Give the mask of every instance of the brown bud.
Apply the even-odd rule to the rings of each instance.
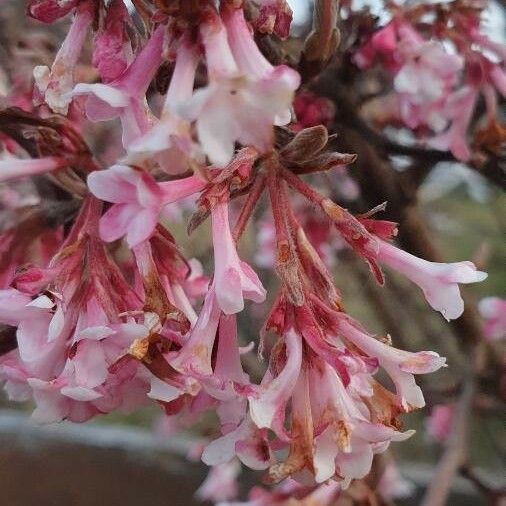
[[[322,125],[316,126],[304,129],[297,133],[295,137],[281,150],[281,157],[288,162],[302,163],[314,158],[326,145],[328,141],[328,133],[326,128]]]
[[[304,163],[291,165],[290,168],[295,174],[307,174],[320,172],[324,172],[338,165],[347,165],[356,161],[358,155],[352,154],[333,152],[329,153],[323,153],[312,159]]]
[[[205,208],[201,208],[192,215],[187,226],[187,231],[188,235],[191,235],[207,218],[210,214],[209,210]]]

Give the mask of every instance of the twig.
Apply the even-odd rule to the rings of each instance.
[[[418,169],[417,179],[420,184],[425,177],[437,162],[459,162],[450,152],[400,144],[386,137],[370,126],[359,114],[360,96],[349,89],[353,89],[353,83],[339,82],[339,74],[334,67],[321,76],[313,88],[316,92],[329,98],[335,103],[339,116],[340,125],[353,129],[371,146],[375,148],[383,157],[394,155],[408,156],[418,163],[415,165]],[[499,157],[490,155],[487,161],[478,165],[468,164],[473,169],[479,173],[491,183],[503,189],[506,189],[506,181],[504,165],[504,160]]]
[[[237,242],[246,228],[247,224],[253,213],[256,206],[264,191],[266,182],[264,174],[259,174],[253,184],[235,225],[233,233],[234,242]]]
[[[475,385],[474,378],[471,376],[465,380],[462,391],[455,410],[452,427],[449,438],[447,440],[446,449],[436,468],[432,479],[424,497],[419,506],[445,506],[455,477],[466,460],[467,456],[467,451],[469,431],[473,400],[475,393]]]
[[[317,0],[314,2],[313,21],[312,30],[306,39],[299,64],[299,70],[304,80],[309,79],[319,74],[324,67],[328,64],[335,52],[339,44],[340,36],[337,26],[338,16],[338,0]]]
[[[459,470],[460,474],[468,480],[481,492],[490,499],[492,504],[500,504],[497,502],[501,499],[506,498],[506,487],[499,488],[495,488],[488,484],[483,481],[483,480],[476,472],[472,467],[465,463]]]

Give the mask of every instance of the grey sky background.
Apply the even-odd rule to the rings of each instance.
[[[506,38],[506,27],[505,14],[504,10],[496,1],[491,2],[485,18],[485,22],[490,35],[495,41],[504,41]],[[307,21],[308,17],[311,13],[310,7],[312,0],[287,0],[294,13],[294,23],[299,25]],[[386,20],[387,18],[383,9],[383,2],[376,0],[354,0],[354,7],[359,8],[369,5],[373,13]],[[420,3],[408,0],[404,3]],[[436,3],[435,0],[429,3]]]

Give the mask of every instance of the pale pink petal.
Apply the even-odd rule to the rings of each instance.
[[[61,394],[74,400],[84,402],[96,400],[103,395],[97,392],[90,388],[81,386],[64,386],[61,390]]]
[[[314,439],[314,446],[313,464],[315,472],[315,479],[317,483],[322,483],[334,476],[336,469],[335,461],[338,451],[338,446],[335,440],[334,428],[330,426]]]
[[[119,165],[115,165],[106,170],[92,172],[87,179],[87,183],[90,190],[96,197],[107,202],[119,203],[136,202],[136,186],[140,176],[138,172],[127,166]]]
[[[128,204],[115,204],[101,217],[99,225],[99,231],[101,239],[107,242],[112,242],[127,234],[132,220],[137,216],[141,209],[136,206]]]
[[[153,376],[150,380],[150,390],[147,395],[149,398],[166,402],[171,402],[181,396],[183,393],[181,390]]]
[[[100,342],[92,340],[84,340],[79,343],[74,357],[72,360],[75,372],[74,373],[75,380],[78,385],[93,388],[99,386],[106,380],[108,373],[108,365]]]
[[[487,277],[486,273],[477,270],[472,262],[460,262],[447,264],[427,261],[416,257],[384,241],[380,241],[380,249],[378,255],[379,260],[402,274],[421,287],[428,302],[435,310],[440,311],[447,320],[458,318],[462,313],[464,308],[458,285],[458,283],[471,283],[483,281]]]
[[[195,325],[190,333],[190,337],[181,349],[175,359],[170,362],[172,366],[183,373],[188,374],[194,374],[207,376],[212,374],[211,357],[213,347],[216,337],[220,316],[220,310],[216,300],[214,289],[215,288],[211,287],[204,301],[203,307]]]
[[[24,177],[50,172],[65,165],[65,161],[56,157],[44,157],[46,158],[30,159],[25,159],[7,158],[0,161],[0,182],[3,182]]]
[[[302,361],[302,345],[301,338],[292,328],[285,334],[286,352],[287,358],[285,366],[278,376],[273,378],[267,372],[259,388],[258,396],[253,396],[249,397],[250,414],[253,421],[259,428],[266,428],[277,429],[283,424],[285,407],[291,396],[299,375]]]

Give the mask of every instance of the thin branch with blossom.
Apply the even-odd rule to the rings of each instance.
[[[420,258],[396,246],[397,224],[377,217],[386,208],[379,199],[367,213],[354,214],[316,187],[312,175],[353,164],[358,156],[333,150],[325,125],[304,125],[294,117],[294,101],[302,80],[317,89],[340,64],[363,76],[378,61],[395,84],[391,95],[385,99],[376,121],[409,128],[418,142],[431,148],[405,148],[382,138],[353,111],[342,125],[358,129],[374,147],[437,161],[450,158],[472,163],[500,155],[502,129],[497,118],[497,96],[505,91],[504,48],[480,32],[481,9],[458,0],[449,9],[442,4],[412,9],[390,4],[391,20],[383,27],[351,9],[350,2],[316,1],[314,23],[297,66],[269,60],[261,50],[260,38],[279,48],[289,34],[291,12],[285,0],[187,0],[134,1],[131,13],[121,0],[29,0],[27,14],[39,22],[51,24],[65,17],[72,23],[51,66],[36,66],[33,82],[14,82],[0,114],[0,182],[14,188],[18,181],[33,181],[37,202],[26,220],[27,206],[20,205],[0,235],[0,321],[2,325],[0,377],[11,400],[35,402],[33,418],[39,422],[82,421],[113,411],[129,411],[154,401],[167,416],[200,419],[207,410],[216,413],[218,424],[200,451],[203,462],[215,467],[198,494],[219,496],[215,481],[225,478],[227,500],[239,462],[263,474],[271,489],[253,492],[251,504],[334,504],[345,496],[375,501],[373,492],[361,481],[370,473],[374,456],[415,433],[403,430],[400,415],[425,407],[424,396],[414,377],[446,367],[446,359],[433,351],[410,352],[394,347],[396,336],[375,336],[345,310],[346,304],[306,222],[309,213],[369,267],[373,279],[384,285],[383,265],[399,273],[418,287],[428,304],[448,321],[458,319],[465,311],[459,285],[481,282],[488,276],[469,261],[447,263]],[[255,269],[240,257],[237,247],[264,194],[270,206],[269,225],[278,289],[267,291]],[[266,320],[258,329],[260,354],[268,347],[268,367],[258,385],[244,368],[236,315],[268,299],[270,306]],[[170,212],[182,212],[189,207],[194,211],[187,225],[191,234],[209,217],[214,264],[208,278],[197,259],[186,259],[170,229]],[[340,32],[336,24],[353,23],[362,16],[365,28],[335,56]],[[472,119],[480,95],[485,99],[487,128],[472,132]],[[450,452],[442,464],[442,477],[453,477],[464,460]],[[99,152],[96,141],[101,128],[111,129],[112,146]],[[171,75],[163,97],[153,84],[162,73]],[[443,503],[447,490],[428,491],[429,504]],[[355,108],[337,93],[337,109]],[[426,14],[436,16],[433,30],[422,21]],[[391,379],[389,389],[377,377],[380,370]],[[472,405],[466,386],[462,410]],[[313,117],[329,119],[317,106]],[[452,42],[456,53],[447,52],[443,43]],[[90,59],[86,51],[89,39],[94,42]]]

